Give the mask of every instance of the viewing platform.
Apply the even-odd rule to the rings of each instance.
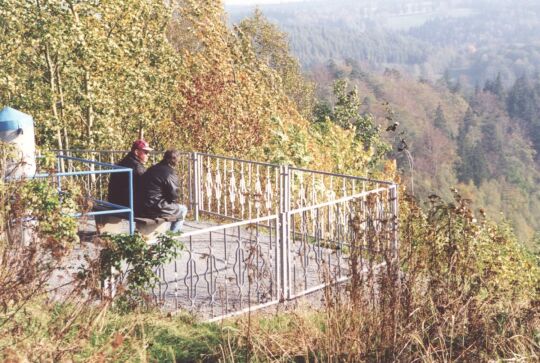
[[[359,263],[383,264],[388,258],[397,258],[398,248],[397,222],[398,218],[398,189],[396,183],[391,182],[275,164],[193,152],[184,152],[178,166],[180,202],[188,206],[189,212],[183,232],[178,238],[185,248],[176,259],[155,270],[161,282],[151,293],[155,300],[167,311],[187,310],[207,319],[218,319],[270,306],[321,290],[330,283],[346,282],[349,278],[351,256]],[[81,228],[87,248],[92,248],[91,236],[96,233],[96,220],[115,215],[125,233],[133,233],[137,228],[133,214],[132,198],[129,206],[110,205],[106,201],[108,179],[113,172],[131,172],[113,165],[127,152],[115,151],[58,150],[58,173],[49,175],[61,190],[69,185],[78,185],[90,202],[89,209],[76,214],[81,220]],[[149,163],[154,164],[162,156],[158,153],[152,153]],[[75,250],[75,258],[84,252]]]

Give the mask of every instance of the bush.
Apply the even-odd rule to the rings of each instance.
[[[183,247],[182,243],[175,239],[173,234],[163,234],[158,237],[157,243],[149,244],[139,232],[132,235],[121,234],[113,235],[105,235],[101,242],[102,247],[99,259],[101,281],[116,279],[115,290],[120,292],[117,305],[123,309],[131,309],[146,300],[147,293],[159,283],[159,278],[154,271],[159,267],[169,262],[178,256]]]
[[[537,259],[522,248],[506,225],[497,225],[485,219],[477,220],[469,206],[469,201],[456,194],[453,202],[446,203],[436,196],[432,195],[426,209],[422,209],[414,199],[408,197],[401,203],[400,238],[400,263],[392,263],[391,251],[381,251],[387,263],[385,268],[353,274],[345,298],[342,290],[327,289],[325,296],[325,307],[322,311],[289,315],[285,320],[279,316],[269,320],[252,318],[244,323],[239,344],[241,348],[249,350],[251,360],[301,359],[306,360],[387,362],[392,361],[483,361],[505,359],[532,361],[540,359],[540,266]],[[358,263],[355,259],[363,258],[364,266],[375,266],[381,256],[350,256],[350,264]],[[287,322],[275,324],[276,319]]]
[[[23,180],[8,182],[0,179],[0,220],[0,307],[4,313],[11,309],[19,309],[23,307],[27,300],[42,293],[53,272],[60,267],[74,245],[78,241],[76,220],[66,214],[73,211],[73,204],[69,196],[64,196],[62,200],[56,190],[51,186],[47,180]]]

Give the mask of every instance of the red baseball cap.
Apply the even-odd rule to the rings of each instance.
[[[132,145],[132,151],[138,149],[147,151],[151,151],[153,150],[145,140],[139,139],[140,140],[136,140]]]

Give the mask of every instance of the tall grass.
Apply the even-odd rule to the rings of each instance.
[[[468,201],[456,194],[453,203],[446,203],[433,195],[426,209],[422,209],[412,198],[407,198],[401,205],[400,261],[392,260],[389,250],[381,252],[382,256],[368,255],[351,251],[351,280],[347,285],[325,290],[325,309],[268,318],[251,319],[248,336],[244,334],[244,341],[238,339],[238,344],[250,350],[250,360],[261,361],[404,362],[429,362],[540,361],[540,270],[537,259],[522,249],[507,227],[484,220],[477,221]],[[374,267],[381,257],[388,261],[384,268],[363,273],[354,264]],[[359,233],[357,250],[360,251],[362,237]],[[248,329],[244,320],[244,332]]]
[[[385,248],[374,254],[365,253],[365,240],[380,246],[390,246],[384,234],[362,235],[362,220],[352,221],[358,237],[349,250],[351,278],[347,284],[331,285],[324,292],[324,308],[317,310],[303,308],[271,315],[256,315],[219,325],[198,323],[188,315],[171,317],[150,309],[119,312],[111,307],[115,302],[101,290],[96,272],[79,281],[59,299],[53,300],[46,286],[53,271],[59,267],[77,242],[73,221],[65,217],[57,193],[42,183],[4,184],[0,182],[1,216],[0,245],[0,361],[36,361],[228,361],[433,362],[540,361],[540,267],[537,258],[523,250],[507,226],[494,224],[481,217],[477,220],[467,201],[456,194],[453,203],[446,203],[433,195],[425,209],[410,197],[401,202],[399,261]],[[31,225],[31,243],[21,238],[21,229],[29,214],[36,222]],[[99,270],[99,260],[88,263]]]

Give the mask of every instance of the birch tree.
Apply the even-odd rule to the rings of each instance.
[[[85,0],[3,0],[0,7],[0,103],[21,109],[34,115],[39,143],[46,147],[69,148],[103,148],[126,147],[141,130],[168,120],[171,116],[172,105],[179,99],[175,90],[182,63],[180,56],[170,46],[164,34],[171,15],[171,9],[158,0],[97,1]]]

